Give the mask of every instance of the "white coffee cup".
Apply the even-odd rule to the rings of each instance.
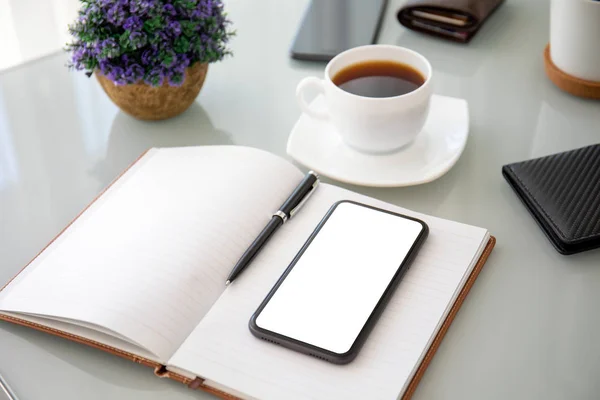
[[[374,153],[385,153],[397,150],[413,141],[421,131],[428,115],[432,89],[431,81],[432,73],[431,65],[425,57],[412,50],[392,45],[368,45],[354,48],[341,53],[331,60],[326,66],[324,80],[308,76],[297,85],[296,95],[300,106],[305,113],[314,118],[331,122],[345,144],[361,152]],[[419,71],[425,79],[424,83],[414,91],[399,96],[379,98],[359,96],[345,91],[334,84],[332,79],[341,69],[357,63],[378,60],[393,61],[407,65]],[[305,100],[305,91],[312,88],[323,94],[327,111],[315,110]]]

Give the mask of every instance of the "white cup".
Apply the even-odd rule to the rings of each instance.
[[[300,106],[304,112],[315,119],[328,120],[333,124],[344,143],[359,151],[370,153],[385,153],[397,150],[413,141],[423,128],[428,114],[432,90],[431,80],[432,67],[426,58],[414,51],[393,45],[369,45],[354,48],[341,53],[331,60],[326,66],[324,79],[309,77],[302,80],[297,86],[296,95]],[[359,96],[345,91],[334,84],[331,80],[341,69],[360,62],[378,60],[393,61],[407,65],[419,71],[425,79],[425,83],[413,91],[399,96],[379,98]],[[304,98],[305,90],[312,88],[325,95],[326,111],[312,109]]]
[[[550,40],[550,53],[553,63],[561,70],[572,76],[589,81],[600,82],[600,53],[599,49],[600,31],[600,2],[589,0],[552,0],[551,7]]]

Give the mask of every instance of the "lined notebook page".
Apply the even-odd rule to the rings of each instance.
[[[73,319],[97,325],[121,335],[165,361],[171,356],[224,290],[224,282],[232,267],[267,221],[302,178],[302,173],[284,160],[261,150],[230,146],[217,146],[153,150],[86,211],[73,225],[5,289],[0,294],[0,310]]]
[[[321,185],[305,207],[278,232],[244,275],[227,289],[168,364],[191,372],[208,380],[208,384],[232,389],[252,398],[269,399],[393,399],[399,396],[419,365],[420,361],[487,242],[488,234],[486,230],[415,213],[329,185]],[[249,331],[248,322],[252,314],[329,208],[334,202],[343,199],[354,200],[420,218],[429,225],[430,233],[411,268],[407,273],[356,359],[348,365],[334,365],[255,338]]]

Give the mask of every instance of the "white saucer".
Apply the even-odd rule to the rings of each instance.
[[[333,127],[329,123],[313,119],[304,113],[293,128],[288,140],[287,153],[295,160],[316,172],[342,182],[358,185],[378,187],[397,187],[421,184],[435,180],[445,174],[458,160],[467,142],[469,123],[467,100],[437,95],[432,96],[429,116],[423,130],[412,143],[393,154],[376,155],[361,153],[345,145]],[[323,97],[320,95],[312,101],[311,107],[322,110],[325,106]]]

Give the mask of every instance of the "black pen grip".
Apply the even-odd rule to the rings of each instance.
[[[313,188],[313,186],[318,179],[318,177],[313,173],[308,173],[305,177],[290,196],[280,208],[280,212],[281,211],[286,214],[286,216],[290,219],[292,210],[297,207],[300,203],[307,195]]]
[[[232,282],[246,267],[251,262],[273,234],[283,223],[283,220],[277,216],[273,216],[269,223],[265,227],[244,253],[234,267],[226,281]]]

